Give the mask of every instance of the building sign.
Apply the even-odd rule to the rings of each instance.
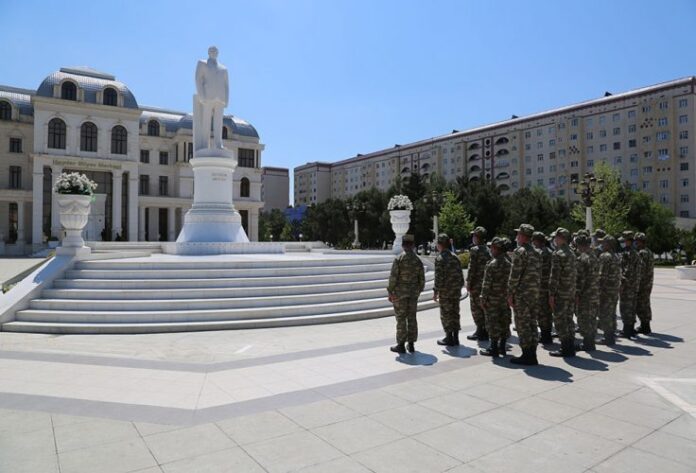
[[[93,171],[99,171],[122,170],[122,164],[113,162],[89,160],[75,159],[54,159],[51,164],[66,167],[75,169],[78,168],[82,170]]]

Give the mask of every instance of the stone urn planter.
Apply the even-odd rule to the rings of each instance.
[[[402,251],[402,239],[404,234],[408,231],[410,224],[410,210],[390,210],[390,220],[395,237],[393,245],[393,252],[399,255]]]
[[[62,247],[71,248],[81,248],[85,246],[82,236],[82,232],[88,221],[92,196],[90,195],[64,194],[57,194],[57,201],[61,226],[65,227],[66,235],[62,242]]]

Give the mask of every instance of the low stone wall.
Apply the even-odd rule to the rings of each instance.
[[[692,265],[690,266],[678,266],[675,268],[679,279],[692,280],[696,281],[696,266]]]

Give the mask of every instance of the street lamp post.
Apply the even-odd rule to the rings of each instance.
[[[354,201],[348,201],[346,205],[349,215],[354,221],[354,240],[352,244],[353,248],[360,248],[359,233],[359,224],[358,219],[359,213],[364,212],[366,209],[365,204],[356,200]]]
[[[575,195],[580,195],[586,210],[586,228],[589,232],[593,232],[592,207],[593,201],[596,195],[603,191],[605,184],[604,180],[595,178],[594,173],[586,172],[581,181],[575,179],[571,180]]]
[[[431,206],[433,214],[433,227],[434,239],[436,242],[439,232],[439,220],[438,218],[440,209],[442,204],[443,196],[442,194],[436,191],[432,191],[430,194],[426,194],[424,197],[427,205]]]

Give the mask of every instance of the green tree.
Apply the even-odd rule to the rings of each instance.
[[[269,241],[273,239],[277,242],[286,223],[286,218],[282,211],[278,209],[272,209],[271,211],[263,212],[259,215],[259,235],[260,241]]]
[[[470,233],[473,229],[474,225],[465,209],[463,204],[459,201],[455,193],[451,191],[445,191],[444,195],[443,204],[440,210],[439,217],[439,225],[441,230],[449,235],[454,241],[457,247],[462,245],[469,237]]]
[[[455,188],[459,197],[465,208],[475,223],[486,228],[489,235],[495,235],[499,233],[501,225],[504,222],[506,213],[504,204],[504,200],[495,184],[487,180],[479,181],[470,181],[464,177],[457,177]]]
[[[293,229],[291,224],[287,222],[284,226],[280,235],[280,241],[286,242],[291,241],[295,241],[296,238],[293,234]]]
[[[352,228],[345,202],[339,199],[329,199],[326,201],[309,207],[303,219],[299,230],[303,235],[303,240],[320,241],[336,245],[343,241]]]
[[[560,199],[551,199],[543,188],[538,187],[530,188],[524,188],[504,199],[505,219],[501,227],[502,234],[510,235],[521,223],[529,223],[537,230],[548,234],[560,226],[567,226],[571,232],[580,226],[570,218],[572,210],[568,203]]]
[[[594,173],[596,178],[604,180],[604,189],[594,197],[592,208],[593,224],[594,228],[603,228],[608,234],[616,235],[628,227],[628,216],[630,208],[630,196],[631,190],[621,182],[618,170],[611,167],[607,164],[602,162],[595,166]],[[578,205],[572,209],[572,215],[575,221],[584,226],[585,221],[585,205]]]
[[[686,264],[690,264],[696,257],[696,225],[690,230],[679,230],[678,233],[679,237],[678,242],[680,248],[684,253],[686,261]],[[681,258],[681,254],[678,262],[682,263]]]

